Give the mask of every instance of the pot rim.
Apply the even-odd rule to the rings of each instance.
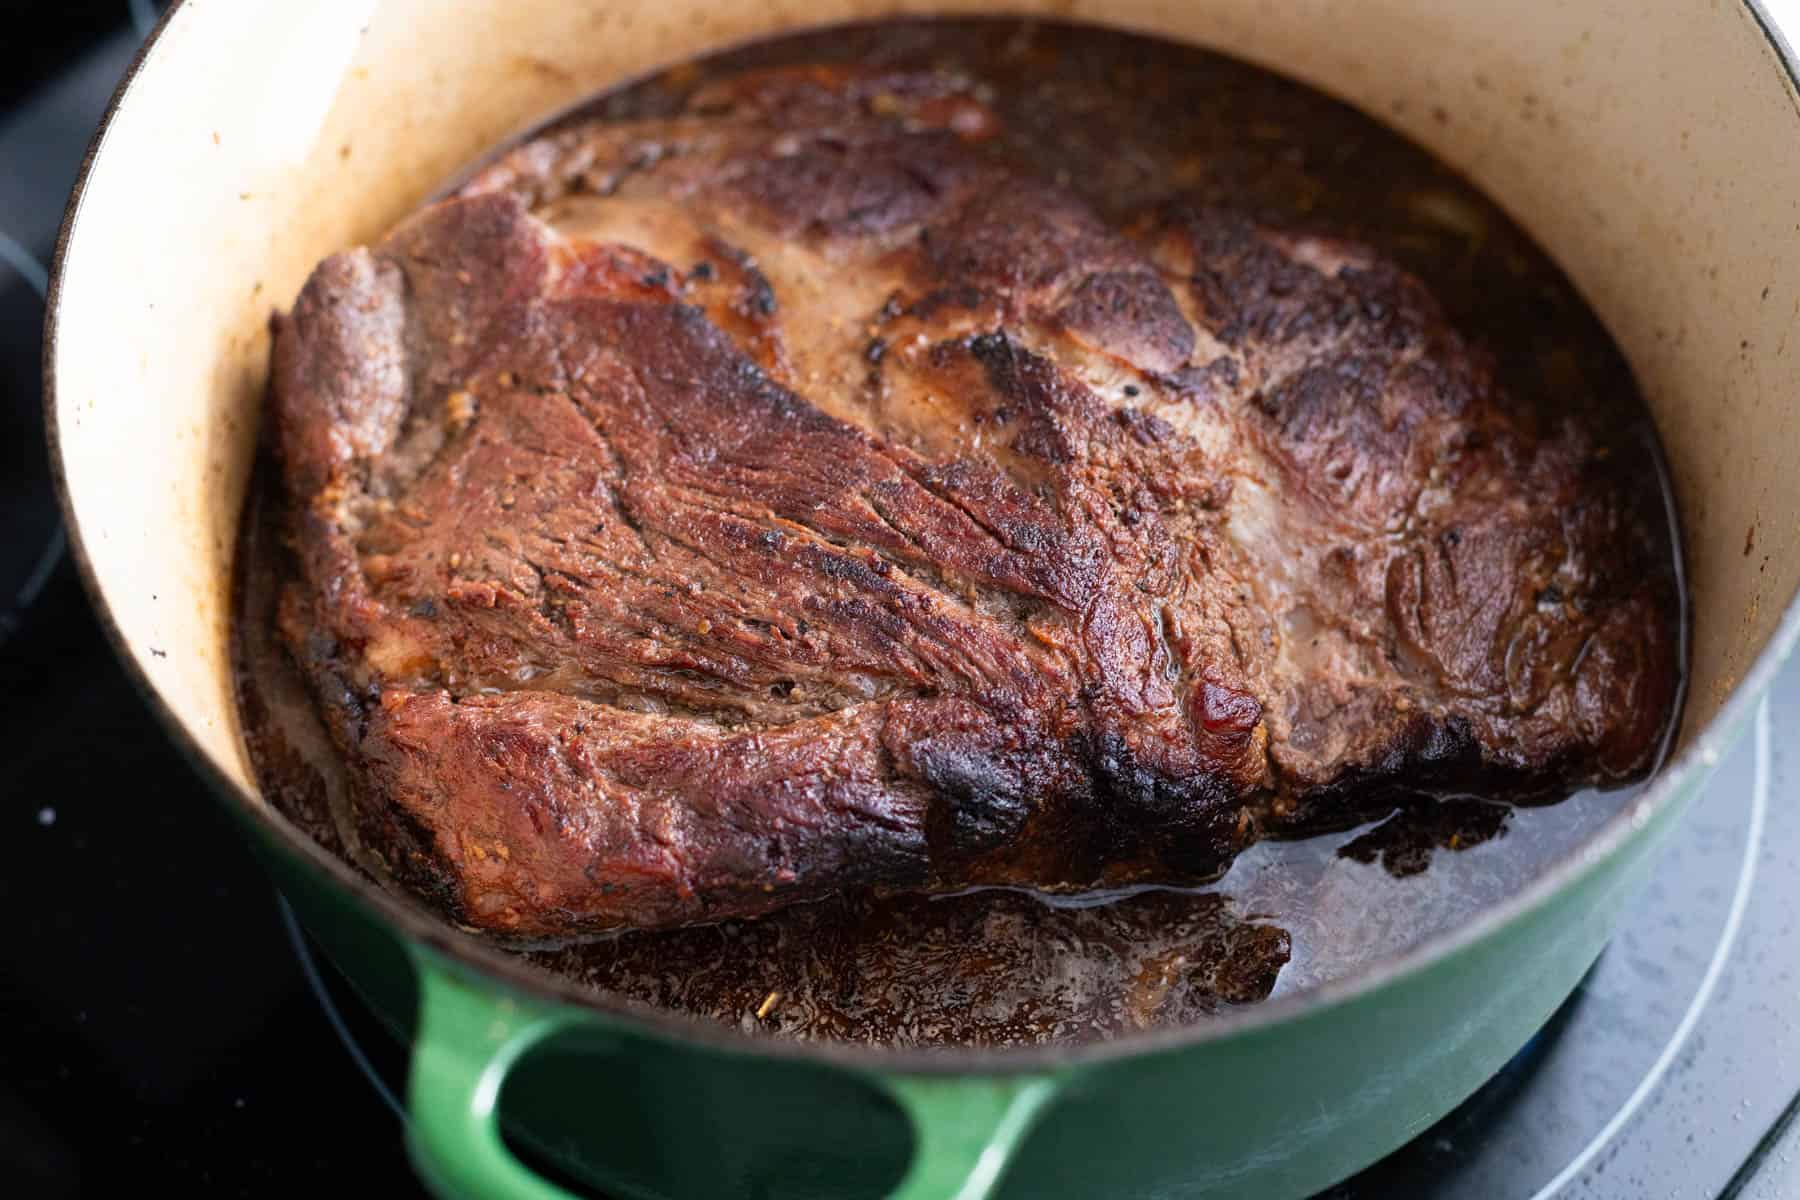
[[[1239,1037],[1339,1006],[1446,961],[1535,910],[1633,840],[1691,783],[1707,775],[1731,745],[1800,638],[1800,589],[1789,599],[1773,633],[1721,707],[1690,744],[1666,762],[1635,800],[1620,809],[1575,850],[1531,880],[1522,890],[1461,923],[1346,977],[1183,1027],[1122,1035],[1084,1044],[1004,1048],[970,1047],[892,1048],[747,1035],[732,1027],[632,1000],[600,997],[459,929],[377,884],[331,853],[269,804],[229,779],[206,753],[145,673],[110,608],[77,522],[62,454],[55,381],[63,275],[67,251],[77,231],[88,184],[113,124],[155,47],[187,0],[172,0],[122,75],[84,154],[58,233],[46,300],[41,373],[51,471],[71,555],[106,638],[148,707],[212,791],[244,812],[262,831],[375,913],[390,928],[528,997],[581,1009],[636,1027],[636,1031],[744,1056],[856,1069],[928,1074],[1009,1074],[1112,1062]],[[1738,0],[1774,52],[1800,116],[1800,58],[1759,0]]]

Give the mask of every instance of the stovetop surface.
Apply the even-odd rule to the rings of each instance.
[[[212,798],[155,724],[107,649],[63,548],[48,482],[38,390],[41,269],[82,153],[152,4],[69,3],[19,71],[0,80],[0,715],[15,747],[0,793],[9,864],[0,873],[0,906],[15,915],[0,943],[0,1180],[0,1195],[111,1195],[169,1185],[194,1195],[282,1195],[337,1186],[396,1196],[416,1194],[393,1104],[405,1059],[307,945]],[[1325,1194],[1332,1200],[1402,1197],[1707,1197],[1766,1200],[1800,1196],[1800,762],[1780,731],[1800,729],[1800,663],[1794,664],[1678,830],[1652,884],[1572,1001],[1500,1077],[1401,1151]]]

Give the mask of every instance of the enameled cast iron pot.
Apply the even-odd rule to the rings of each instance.
[[[1205,44],[1296,76],[1386,119],[1473,177],[1544,243],[1604,318],[1642,381],[1668,448],[1688,542],[1694,617],[1691,686],[1681,745],[1657,781],[1575,855],[1475,920],[1363,975],[1190,1027],[1070,1051],[891,1053],[752,1040],[724,1028],[593,1002],[363,881],[262,802],[235,721],[227,645],[232,548],[252,456],[268,346],[266,322],[324,254],[374,237],[485,147],[597,88],[694,53],[794,26],[892,13],[892,0],[803,0],[740,6],[697,0],[327,0],[298,5],[188,0],[175,6],[118,91],[71,201],[57,258],[45,357],[54,453],[85,579],[129,668],[338,965],[413,1048],[409,1144],[422,1175],[445,1196],[560,1195],[512,1157],[498,1128],[617,1196],[1299,1197],[1373,1161],[1452,1108],[1520,1048],[1592,964],[1662,838],[1755,705],[1800,629],[1800,127],[1792,57],[1754,5],[1693,0],[1489,4],[1483,0],[1126,0],[934,5],[940,10],[1042,9]]]

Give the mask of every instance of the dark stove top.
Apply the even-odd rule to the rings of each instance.
[[[310,949],[210,796],[156,727],[106,648],[64,551],[48,484],[38,393],[41,270],[86,141],[153,5],[106,0],[57,6],[28,66],[0,79],[0,703],[14,751],[0,794],[9,863],[0,874],[0,907],[13,914],[0,946],[0,1193],[24,1196],[112,1195],[169,1185],[189,1194],[262,1196],[347,1186],[401,1196],[419,1192],[405,1161],[395,1097],[405,1059]],[[1330,1200],[1396,1197],[1702,1197],[1755,1200],[1800,1196],[1800,763],[1772,731],[1800,729],[1800,669],[1789,669],[1749,735],[1723,762],[1621,933],[1562,1012],[1502,1074],[1453,1114],[1382,1163],[1327,1193]]]

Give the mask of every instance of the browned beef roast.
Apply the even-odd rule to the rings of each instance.
[[[1548,421],[1513,403],[1416,281],[1355,245],[1264,228],[1175,199],[1113,229],[1060,189],[981,150],[995,116],[945,79],[819,68],[766,71],[704,90],[683,115],[652,122],[583,125],[524,146],[381,242],[325,261],[277,329],[272,407],[301,569],[282,597],[281,626],[351,769],[363,835],[402,877],[468,925],[524,939],[751,914],[847,888],[1066,887],[1211,877],[1256,835],[1346,823],[1396,790],[1541,794],[1645,770],[1677,697],[1679,634],[1654,531],[1579,415]]]

